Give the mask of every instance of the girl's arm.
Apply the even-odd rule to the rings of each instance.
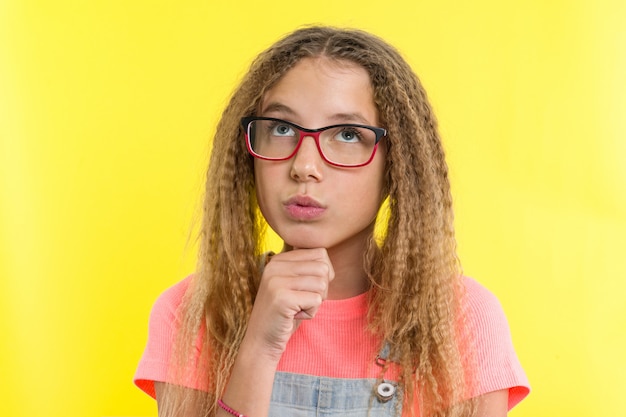
[[[239,413],[252,417],[267,415],[273,384],[273,380],[276,369],[277,362],[261,357],[254,349],[250,349],[242,343],[242,347],[239,352],[225,393],[222,399],[224,403],[228,405]],[[159,417],[201,417],[205,409],[206,393],[189,388],[185,388],[162,382],[154,382]],[[181,404],[174,404],[170,401],[180,394],[181,389],[185,391],[186,401]],[[217,417],[233,417],[228,413],[218,407]]]
[[[503,389],[482,395],[479,399],[478,406],[477,417],[506,417],[508,412],[508,389]]]
[[[291,336],[295,331],[302,320],[312,319],[327,296],[329,284],[334,277],[334,271],[325,249],[299,249],[275,255],[265,267],[246,333],[243,339],[222,399],[224,403],[241,414],[251,417],[264,417],[268,415],[274,378],[279,361]],[[202,408],[202,394],[192,395],[192,401],[181,410],[174,412],[167,412],[169,384],[155,383],[159,417],[188,417],[199,416]],[[233,417],[221,408],[217,412],[217,417]]]
[[[258,410],[269,410],[269,404],[277,362],[264,358],[248,345],[242,343],[242,347],[239,351],[223,401],[232,407],[242,414],[253,417],[259,416]],[[205,409],[206,393],[198,390],[176,386],[168,383],[154,382],[159,417],[189,417],[202,416]],[[185,391],[185,402],[174,404],[172,400],[180,396],[181,390]],[[231,416],[219,407],[217,417],[228,417]]]
[[[239,413],[252,417],[264,417],[268,414],[274,378],[279,361],[289,340],[302,320],[312,319],[327,296],[329,284],[334,277],[334,271],[325,249],[301,249],[281,253],[272,257],[271,261],[266,265],[245,336],[243,340],[227,386],[223,396],[223,402]],[[228,413],[220,409],[219,417],[228,417]]]

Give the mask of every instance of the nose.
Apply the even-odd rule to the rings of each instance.
[[[325,163],[319,151],[315,138],[312,136],[305,135],[295,155],[293,156],[291,170],[290,174],[292,178],[298,181],[318,181],[322,179],[322,169]]]

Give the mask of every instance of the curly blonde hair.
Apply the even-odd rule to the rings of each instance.
[[[240,124],[240,117],[255,115],[264,95],[288,70],[305,57],[322,57],[359,64],[368,72],[381,124],[388,130],[385,178],[387,195],[386,228],[378,242],[372,237],[364,262],[371,282],[369,320],[372,330],[390,345],[390,356],[402,369],[400,383],[405,393],[404,405],[422,416],[472,416],[475,412],[475,400],[466,401],[471,376],[464,365],[467,361],[460,349],[460,302],[463,290],[455,247],[452,205],[447,168],[435,118],[423,87],[410,67],[396,50],[378,37],[362,31],[323,27],[306,27],[290,34],[260,54],[232,96],[217,127],[207,175],[198,268],[181,305],[181,327],[175,342],[176,369],[188,369],[190,356],[196,357],[200,345],[199,374],[208,379],[209,392],[202,394],[203,415],[212,416],[216,414],[216,402],[224,390],[246,328],[260,280],[259,260],[264,248],[263,238],[266,225],[256,202],[252,160],[246,149]],[[172,409],[180,409],[189,400],[189,390],[182,390],[169,401]],[[411,409],[414,403],[419,404],[419,410]]]

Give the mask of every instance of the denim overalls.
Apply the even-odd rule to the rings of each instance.
[[[322,377],[282,372],[277,372],[274,381],[269,413],[269,417],[316,417],[320,416],[363,417],[377,417],[400,416],[402,404],[402,396],[400,390],[396,388],[395,384],[385,381],[381,382],[375,379],[346,379]],[[377,360],[385,361],[387,357],[388,347],[384,347]]]

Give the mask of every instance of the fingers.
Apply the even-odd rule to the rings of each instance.
[[[294,297],[304,296],[307,293],[318,294],[320,297],[320,302],[326,299],[328,293],[329,281],[320,276],[305,274],[299,274],[290,276],[278,276],[268,277],[266,285],[267,291],[277,294],[272,298],[279,298],[279,303],[289,303],[291,300],[295,302]],[[305,294],[297,294],[301,292]],[[283,295],[282,298],[278,296]]]
[[[284,290],[277,298],[276,306],[278,311],[283,311],[285,318],[293,321],[308,320],[314,318],[322,303],[325,297],[320,292],[293,290]]]
[[[329,285],[334,277],[334,271],[325,249],[308,249],[304,250],[295,250],[275,255],[270,262],[266,265],[263,277],[262,287],[266,286],[269,293],[275,294],[274,301],[290,310],[300,307],[293,315],[306,310],[309,314],[299,315],[299,317],[307,317],[312,312],[317,310],[322,301],[327,298]],[[311,296],[316,294],[320,297]],[[279,297],[280,293],[284,297]]]
[[[334,279],[334,270],[325,249],[298,249],[274,255],[265,267],[249,323],[247,336],[252,340],[261,341],[263,345],[269,347],[273,355],[281,355],[284,350],[289,339],[302,320],[308,320],[314,318],[322,303],[327,297],[330,282]]]
[[[282,264],[268,265],[268,269],[264,274],[264,284],[269,291],[276,292],[283,290],[318,293],[321,297],[322,301],[327,298],[329,284],[331,280],[331,270],[325,265],[318,262],[306,262],[308,263]]]
[[[333,280],[335,275],[334,270],[326,249],[319,248],[317,249],[296,249],[274,255],[270,261],[266,266],[266,272],[269,268],[269,273],[278,273],[285,276],[290,276],[294,277],[310,275],[323,277],[329,281]]]

